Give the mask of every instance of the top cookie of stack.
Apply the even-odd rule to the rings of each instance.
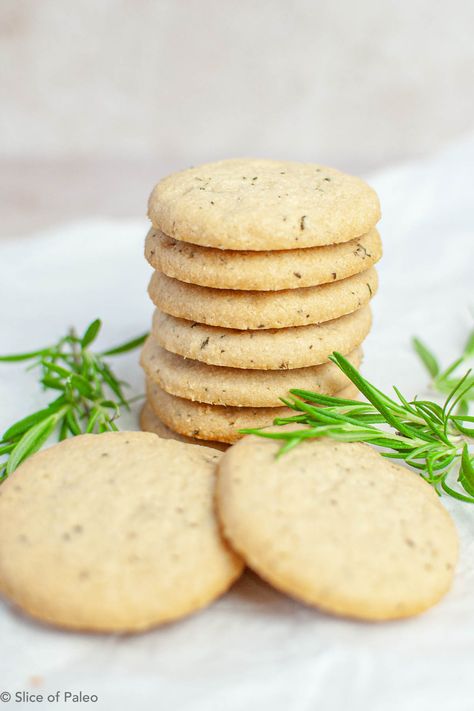
[[[155,414],[180,434],[231,442],[239,435],[228,425],[232,421],[242,426],[269,422],[283,410],[279,398],[291,388],[314,383],[312,388],[331,395],[347,385],[326,360],[334,349],[350,356],[357,365],[360,360],[359,346],[371,327],[368,303],[378,287],[374,265],[381,256],[381,241],[375,226],[381,214],[376,192],[360,179],[323,166],[284,161],[237,159],[208,164],[169,176],[155,187],[149,199],[149,215],[153,226],[146,239],[145,255],[155,271],[148,290],[156,309],[152,334],[141,357],[148,380],[149,403]]]

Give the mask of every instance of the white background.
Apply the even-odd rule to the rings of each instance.
[[[233,156],[287,158],[324,163],[358,173],[428,154],[474,129],[474,41],[474,3],[470,0],[332,0],[75,0],[0,0],[0,237],[91,215],[141,217],[152,185],[168,172],[202,162]]]
[[[163,161],[181,166],[229,155],[254,154],[323,162],[365,169],[428,151],[473,126],[474,104],[472,92],[474,4],[468,0],[451,0],[448,4],[424,0],[291,0],[100,0],[81,0],[72,4],[55,0],[2,0],[0,7],[0,58],[4,87],[0,125],[0,144],[9,155],[70,156],[122,155],[151,157],[158,172]]]

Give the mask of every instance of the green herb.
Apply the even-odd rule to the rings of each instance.
[[[115,356],[136,349],[144,342],[147,334],[100,353],[92,353],[89,348],[95,341],[101,328],[101,321],[97,319],[91,323],[81,337],[72,329],[54,345],[30,352],[0,357],[0,362],[10,362],[33,361],[30,368],[39,368],[39,381],[45,390],[57,390],[58,396],[45,407],[17,421],[5,431],[0,442],[0,457],[4,458],[0,465],[0,482],[16,469],[20,463],[39,449],[56,430],[60,441],[68,437],[84,433],[99,433],[118,430],[115,421],[120,413],[121,406],[128,409],[132,400],[125,397],[124,390],[127,384],[117,378],[104,357]]]
[[[335,351],[330,358],[353,383],[366,398],[368,402],[330,397],[299,389],[290,390],[294,398],[282,399],[283,403],[299,414],[274,420],[274,425],[301,424],[302,428],[270,432],[265,429],[246,429],[239,432],[285,441],[277,455],[282,455],[305,440],[325,436],[341,441],[354,442],[365,442],[383,449],[382,456],[402,460],[419,471],[420,475],[440,493],[444,492],[462,501],[474,503],[474,475],[473,456],[469,451],[469,444],[474,443],[474,417],[457,411],[457,406],[471,398],[474,385],[470,371],[456,381],[443,405],[427,400],[407,400],[398,389],[394,387],[396,399],[389,397],[369,382],[340,354]],[[457,470],[457,484],[448,483]]]
[[[456,386],[462,378],[459,374],[460,369],[466,366],[467,362],[474,358],[474,328],[468,338],[461,356],[454,361],[444,369],[441,369],[438,359],[426,345],[418,338],[413,338],[413,345],[416,352],[431,378],[431,385],[434,390],[446,395],[450,393]],[[466,413],[468,412],[469,401],[474,400],[474,388],[471,387],[466,390],[466,395],[458,402],[458,411]],[[466,381],[466,385],[474,385],[474,375],[470,375]]]

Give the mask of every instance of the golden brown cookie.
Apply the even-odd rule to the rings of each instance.
[[[458,553],[458,541],[454,524],[431,487],[412,471],[392,463],[366,444],[337,442],[329,439],[306,440],[277,459],[276,454],[282,442],[247,436],[224,454],[220,463],[217,493],[218,511],[225,536],[252,569],[281,591],[330,613],[367,620],[386,620],[416,615],[438,602],[451,585]]]
[[[166,235],[155,228],[151,228],[145,242],[145,256],[153,268],[183,282],[221,289],[270,291],[314,286],[346,278],[366,270],[377,262],[382,256],[382,242],[375,228],[358,238],[341,244],[301,249],[256,252],[252,251],[224,250],[199,246],[177,240]]]
[[[265,427],[271,425],[275,418],[292,416],[296,414],[293,410],[283,406],[275,407],[240,407],[213,405],[206,404],[171,395],[166,392],[155,383],[147,381],[147,395],[149,403],[156,415],[171,429],[181,434],[198,439],[232,443],[241,438],[240,429]],[[335,396],[346,398],[356,398],[358,393],[354,386],[347,386]]]
[[[278,329],[246,331],[233,330],[210,326],[176,318],[155,310],[152,329],[153,336],[164,349],[188,358],[214,365],[256,370],[281,370],[314,366],[325,362],[334,350],[346,354],[358,347],[369,332],[371,324],[371,316],[370,307],[366,306],[348,315],[321,324]]]
[[[208,325],[241,330],[260,330],[317,324],[335,319],[352,312],[368,304],[378,287],[377,273],[373,267],[365,271],[343,280],[317,286],[279,291],[243,291],[216,289],[184,283],[156,271],[152,275],[148,290],[149,295],[154,304],[163,312],[173,316]]]
[[[259,159],[232,159],[207,164],[171,175],[160,182],[154,189],[149,200],[148,213],[153,225],[169,236],[185,242],[227,250],[284,250],[341,243],[357,238],[371,230],[380,218],[380,207],[376,193],[361,179],[324,166],[307,163]]]
[[[349,380],[334,363],[326,363],[311,367],[288,370],[247,370],[210,365],[176,355],[163,349],[153,337],[149,337],[144,346],[141,356],[141,364],[149,380],[156,383],[169,394],[205,403],[231,406],[270,407],[281,406],[281,397],[286,397],[291,388],[305,389],[324,394],[332,395],[349,384]],[[361,349],[357,349],[346,357],[356,368],[360,366],[362,358]]]
[[[225,451],[229,446],[220,442],[200,440],[180,434],[172,430],[163,423],[154,412],[149,403],[147,401],[142,408],[140,414],[140,427],[142,431],[151,432],[164,439],[169,439],[187,443],[209,447],[218,450]]]
[[[243,564],[221,539],[214,513],[214,497],[216,462],[221,455],[213,449],[162,439],[153,434],[138,432],[116,432],[97,435],[82,435],[65,441],[27,459],[0,488],[0,591],[23,611],[38,619],[65,628],[110,632],[135,632],[183,617],[203,607],[222,594],[241,573]]]

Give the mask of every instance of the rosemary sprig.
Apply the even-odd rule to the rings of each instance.
[[[474,467],[473,458],[468,446],[474,442],[474,417],[457,410],[457,406],[471,398],[474,385],[470,370],[457,381],[447,396],[443,406],[429,400],[407,400],[398,389],[394,387],[396,399],[391,398],[369,382],[340,354],[335,351],[330,358],[364,395],[368,402],[330,397],[299,389],[289,391],[294,398],[282,398],[283,403],[299,414],[274,420],[274,425],[301,424],[302,428],[288,429],[272,432],[263,428],[239,430],[244,434],[252,434],[285,442],[277,454],[282,455],[305,440],[325,436],[341,441],[354,442],[365,442],[383,449],[382,456],[402,460],[419,471],[420,475],[440,493],[444,491],[451,496],[466,502],[474,503]],[[457,484],[451,485],[450,480],[455,469],[458,473]]]
[[[431,387],[436,391],[447,396],[460,381],[462,376],[459,375],[460,369],[467,365],[468,361],[474,359],[474,328],[470,334],[467,340],[461,356],[448,365],[446,368],[442,369],[437,358],[429,348],[420,339],[416,337],[412,339],[413,346],[416,352],[431,378]],[[470,401],[474,399],[474,388],[470,387],[464,397],[458,402],[458,411],[467,413]],[[474,375],[470,375],[466,384],[474,385]]]
[[[90,323],[81,337],[72,329],[54,345],[30,352],[0,357],[0,362],[10,362],[33,361],[28,369],[37,368],[39,372],[39,381],[45,390],[55,390],[59,395],[45,407],[30,414],[11,425],[4,433],[0,443],[0,482],[15,470],[22,461],[41,448],[51,435],[57,430],[58,440],[84,433],[98,433],[117,430],[116,420],[122,407],[128,409],[132,401],[125,396],[124,389],[128,384],[117,378],[104,358],[128,352],[140,346],[144,341],[147,334],[100,353],[94,353],[89,349],[98,336],[102,323],[98,318]]]

